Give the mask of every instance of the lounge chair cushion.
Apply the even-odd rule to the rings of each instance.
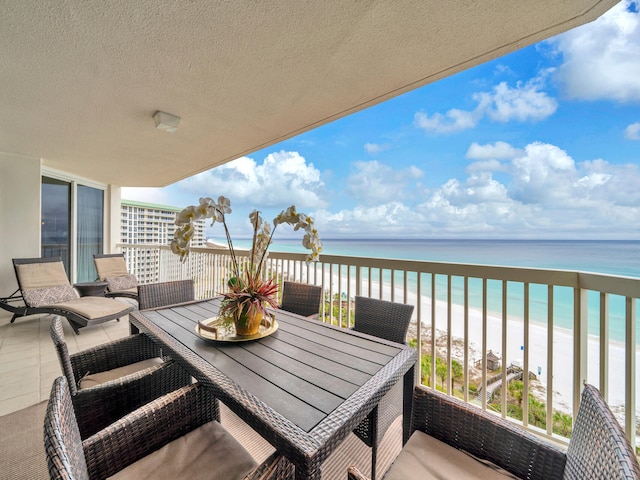
[[[51,287],[30,289],[24,289],[22,292],[26,305],[33,307],[37,307],[46,306],[63,302],[70,301],[79,297],[77,291],[68,284],[66,285],[60,285]]]
[[[416,430],[411,437],[385,475],[384,480],[404,480],[411,479],[432,480],[448,478],[452,479],[487,480],[500,480],[517,478],[505,470],[488,461],[481,461],[472,456],[420,431]]]
[[[96,386],[140,371],[163,363],[163,358],[155,357],[103,372],[93,373],[89,373],[83,376],[78,383],[78,389],[84,389]]]
[[[21,290],[31,290],[65,285],[70,286],[70,284],[63,266],[62,262],[47,262],[43,263],[37,263],[16,265],[16,269],[20,283]]]
[[[116,256],[110,257],[101,258],[95,262],[99,262],[99,275],[101,281],[108,281],[107,278],[128,275],[127,267],[122,256]]]
[[[131,275],[127,274],[127,275],[118,276],[114,277],[107,277],[106,280],[108,283],[108,290],[113,292],[116,291],[120,291],[132,289],[137,289],[137,280],[135,275]]]
[[[257,464],[246,450],[216,420],[203,425],[168,444],[160,449],[130,465],[110,478],[119,480],[130,479],[142,480],[149,479],[157,480],[183,478],[191,480],[218,479],[232,480],[244,478]]]
[[[88,296],[90,297],[83,297],[55,304],[49,306],[71,311],[76,313],[90,320],[106,317],[127,310],[129,307],[121,302],[101,297]],[[126,311],[123,316],[127,313]]]

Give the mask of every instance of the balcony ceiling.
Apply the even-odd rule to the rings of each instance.
[[[98,181],[125,186],[163,186],[250,153],[398,95],[593,20],[618,2],[614,0],[465,1],[385,0],[262,1],[88,0],[0,0],[0,151],[44,159],[44,165]],[[152,116],[158,109],[182,117],[177,132],[172,134],[156,129]]]

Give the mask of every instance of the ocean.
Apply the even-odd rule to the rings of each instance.
[[[383,239],[323,239],[323,254],[383,258],[404,259],[522,267],[574,270],[640,278],[640,241],[554,240],[396,240]],[[555,324],[560,327],[571,328],[573,306],[571,289],[557,287],[554,299],[555,308],[554,313]],[[610,338],[615,341],[624,342],[624,300],[613,295],[610,299]],[[531,286],[532,309],[530,313],[532,322],[546,323],[546,287]],[[306,252],[298,239],[276,239],[269,250],[287,252]],[[598,295],[589,295],[589,331],[593,334],[598,334]],[[521,288],[510,288],[508,295],[510,316],[522,311],[523,294]],[[496,312],[501,308],[501,287],[499,282],[489,282],[489,297],[494,301],[488,305],[488,310]],[[462,282],[454,282],[452,296],[454,302],[462,297]],[[471,295],[470,307],[481,308],[481,300],[478,295]],[[438,299],[443,300],[447,288],[437,284]],[[640,329],[636,340],[640,341]]]

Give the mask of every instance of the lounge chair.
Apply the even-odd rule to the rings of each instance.
[[[50,479],[102,479],[106,478],[131,479],[145,478],[198,480],[203,478],[274,480],[293,478],[293,465],[276,452],[259,465],[234,437],[218,423],[219,413],[212,390],[196,384],[181,388],[143,406],[85,440],[81,439],[68,385],[64,376],[54,381],[44,421],[44,443]]]
[[[127,269],[123,254],[94,254],[94,262],[98,276],[98,281],[104,281],[108,283],[105,296],[109,298],[122,297],[137,300],[138,296],[137,289],[138,285],[136,276],[129,273]]]
[[[62,371],[67,380],[80,428],[81,438],[86,438],[146,403],[181,387],[192,383],[192,378],[187,372],[169,358],[163,358],[160,348],[145,335],[132,335],[72,354],[69,353],[65,339],[61,317],[55,316],[51,323],[50,334],[57,352]]]
[[[11,296],[0,299],[0,307],[13,313],[11,324],[19,317],[37,314],[49,314],[58,315],[66,318],[77,335],[80,328],[95,325],[126,316],[133,308],[122,303],[95,296],[80,297],[67,278],[63,263],[60,258],[25,258],[23,259],[13,259],[18,288]]]
[[[365,297],[356,296],[354,312],[354,330],[371,335],[397,343],[405,343],[406,337],[414,306],[410,305]],[[402,413],[403,405],[403,386],[400,380],[382,398],[370,416],[364,419],[353,432],[368,446],[372,448],[372,462],[371,466],[372,478],[375,479],[377,456],[377,447],[386,432],[396,418]],[[373,416],[377,416],[377,422],[372,422]]]
[[[417,386],[414,392],[410,439],[384,476],[383,480],[403,478],[460,478],[477,479],[498,478],[518,478],[535,480],[640,479],[640,468],[634,452],[623,431],[598,390],[593,385],[585,385],[566,453],[495,414],[424,386]],[[348,470],[348,480],[367,480],[366,476],[352,465]]]
[[[298,314],[303,316],[317,318],[319,312],[322,299],[322,287],[313,285],[284,281],[283,285],[282,302],[280,308],[286,311]]]

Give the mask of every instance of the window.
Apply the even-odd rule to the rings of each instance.
[[[61,257],[68,276],[70,272],[70,255],[71,247],[70,243],[71,233],[71,183],[43,176],[42,181],[41,232],[41,257]]]

